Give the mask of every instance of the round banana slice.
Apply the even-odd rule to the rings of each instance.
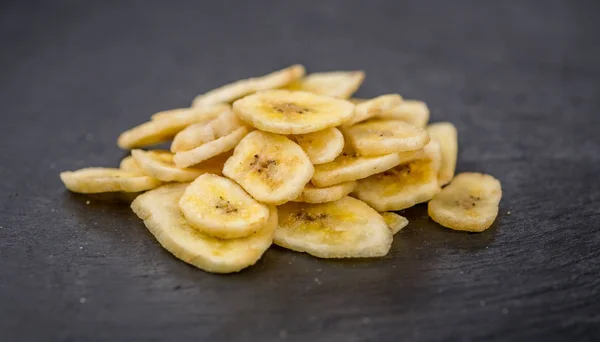
[[[237,272],[256,263],[267,249],[271,246],[278,220],[277,210],[273,207],[269,207],[269,216],[268,221],[257,233],[244,238],[223,240],[202,233],[187,222],[179,207],[179,202],[188,184],[177,184],[173,185],[166,185],[136,197],[131,206],[134,212],[141,218],[148,229],[163,247],[179,259],[208,272],[221,273],[228,273]]]
[[[430,200],[435,195],[440,191],[440,187],[437,178],[440,162],[440,149],[439,144],[436,140],[432,140],[424,149],[424,157],[402,164],[379,174],[374,175],[359,181],[357,186],[353,193],[356,197],[362,200],[378,211],[382,212],[399,210],[411,207],[416,204]]]
[[[160,181],[154,178],[136,173],[113,168],[85,168],[75,171],[66,171],[60,173],[60,177],[66,188],[73,192],[80,193],[128,192],[139,192],[155,188],[162,184]]]
[[[417,150],[424,147],[430,140],[429,136],[425,130],[402,121],[394,120],[376,120],[358,124],[343,130],[346,138],[356,151],[365,156],[380,155],[389,153],[409,151]]]
[[[385,256],[389,251],[392,240],[392,233],[381,216],[374,210],[359,200],[347,196],[337,201],[319,204],[310,204],[290,202],[278,207],[279,221],[274,240],[275,244],[299,252],[304,252],[320,258],[378,257]]]
[[[179,202],[180,209],[189,223],[204,233],[219,238],[226,239],[246,237],[255,233],[266,224],[269,217],[269,207],[258,202],[249,195],[237,184],[231,180],[223,177],[211,174],[204,174],[192,182],[186,189]]]
[[[311,178],[314,172],[314,168],[309,159],[301,147],[286,137],[261,131],[254,131],[245,136],[235,149],[233,156],[226,161],[223,170],[224,175],[234,180],[239,184],[251,195],[259,201],[271,204],[281,204],[297,198]]]
[[[242,120],[255,127],[264,131],[281,134],[304,134],[314,132],[339,125],[351,117],[355,106],[348,101],[300,91],[270,90],[250,95],[234,102],[233,107],[235,113],[239,115]]]
[[[167,141],[171,139],[180,131],[191,124],[198,122],[204,121],[223,112],[223,108],[218,106],[209,108],[198,108],[180,109],[170,113],[169,115],[161,116],[158,118],[142,124],[122,133],[119,137],[117,142],[119,147],[123,149],[130,149],[153,145]]]
[[[346,99],[356,92],[364,80],[365,76],[364,72],[360,71],[338,71],[332,72],[312,73],[303,78],[289,84],[285,89],[297,91],[303,91],[310,92],[315,94]]]
[[[235,147],[248,133],[248,128],[244,126],[236,129],[228,134],[206,143],[187,151],[180,151],[175,154],[174,161],[177,167],[183,168],[195,165],[218,155],[229,151],[235,148]]]
[[[430,116],[430,110],[424,102],[415,100],[405,100],[400,104],[391,110],[383,111],[375,116],[378,118],[383,119],[398,120],[406,122],[418,127],[424,127],[426,126]]]
[[[146,175],[146,174],[139,166],[135,160],[132,156],[127,156],[127,157],[123,159],[120,163],[119,169],[133,173],[141,175]]]
[[[316,187],[310,183],[306,184],[306,185],[300,196],[293,200],[294,202],[317,203],[323,203],[335,201],[340,199],[352,192],[356,186],[357,183],[355,181],[346,182],[327,187],[322,188]]]
[[[448,184],[454,176],[457,160],[458,146],[457,131],[454,125],[448,122],[440,122],[429,125],[427,129],[428,134],[433,138],[437,139],[440,143],[441,149],[441,161],[440,170],[438,175],[438,179],[441,186]]]
[[[369,119],[381,114],[392,110],[402,103],[403,99],[399,94],[385,94],[369,100],[363,101],[356,105],[354,113],[351,119],[344,123],[343,127],[349,127],[358,123]]]
[[[392,234],[395,234],[408,225],[409,221],[404,217],[400,215],[393,212],[383,212],[385,213],[381,213],[381,215],[388,226],[392,232]]]
[[[223,113],[231,110],[231,106],[228,104],[213,104],[215,105],[205,106],[201,108],[180,108],[157,112],[151,116],[151,120],[159,120],[176,118],[182,115],[188,115],[184,113],[193,112],[198,113],[203,112],[205,116],[204,119],[207,120],[211,120],[219,116]]]
[[[345,142],[342,133],[336,128],[331,127],[317,132],[299,135],[293,135],[289,137],[300,145],[304,151],[305,151],[313,165],[321,164],[333,161],[343,150]]]
[[[171,145],[171,152],[187,151],[227,135],[244,125],[240,118],[230,110],[229,110],[210,120],[193,124],[180,131],[174,138]]]
[[[475,232],[480,232],[485,230],[491,226],[497,216],[502,194],[501,183],[491,175],[476,173],[462,173],[455,176],[448,186],[447,186],[428,203],[428,214],[434,221],[445,227],[456,230]]]
[[[388,154],[379,156],[364,156],[349,150],[347,150],[331,162],[315,166],[315,171],[311,182],[318,187],[327,187],[333,185],[365,178],[370,176],[390,169],[404,162],[415,159],[421,155],[422,151],[414,151]]]
[[[303,77],[305,73],[305,68],[301,65],[296,64],[260,77],[245,79],[234,82],[215,89],[208,92],[195,98],[192,105],[193,107],[211,105],[221,103],[228,103],[245,96],[260,91],[278,88],[282,87],[294,81]]]
[[[188,182],[194,180],[199,176],[206,173],[214,173],[219,174],[221,170],[218,165],[207,164],[192,168],[178,168],[174,162],[174,156],[170,152],[162,150],[142,151],[144,150],[132,150],[132,155],[140,168],[148,175],[165,182]]]

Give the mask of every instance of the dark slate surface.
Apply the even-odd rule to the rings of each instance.
[[[262,2],[229,2],[3,1],[0,5],[0,144],[0,341],[159,341],[163,340],[249,341],[471,341],[590,341],[600,337],[600,91],[599,2],[590,1],[272,1]],[[459,170],[487,171],[502,180],[504,196],[499,217],[492,229],[481,234],[455,233],[430,222],[422,205],[405,213],[412,223],[396,237],[390,255],[382,260],[356,261],[324,261],[274,248],[254,267],[234,276],[210,275],[178,261],[162,250],[127,206],[113,200],[72,195],[64,190],[57,172],[92,165],[116,165],[124,155],[114,144],[119,132],[148,118],[154,111],[188,105],[194,95],[230,81],[300,62],[311,70],[364,69],[368,76],[360,97],[392,92],[428,101],[434,121],[449,120],[458,126],[460,141]]]

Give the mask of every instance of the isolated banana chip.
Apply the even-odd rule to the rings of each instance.
[[[239,271],[256,263],[272,243],[278,219],[277,210],[273,207],[269,207],[269,220],[257,233],[244,238],[223,240],[204,234],[189,224],[181,212],[179,202],[188,184],[177,184],[175,185],[166,185],[154,190],[138,196],[131,206],[133,210],[144,222],[146,226],[162,246],[179,259],[206,271],[217,273],[230,273]]]
[[[279,221],[274,240],[275,244],[299,252],[304,252],[320,258],[377,257],[386,255],[390,248],[392,240],[392,233],[381,216],[362,201],[347,196],[337,201],[319,204],[311,204],[290,202],[278,207]]]
[[[148,175],[165,182],[189,182],[195,179],[199,176],[206,173],[214,173],[218,174],[221,172],[220,165],[207,164],[192,168],[178,168],[173,161],[174,157],[172,153],[162,150],[153,150],[149,151],[137,150],[132,150],[131,153],[140,168]]]
[[[430,110],[424,102],[416,100],[404,100],[403,102],[391,110],[379,112],[375,117],[382,119],[387,119],[404,121],[418,127],[425,127],[430,117]]]
[[[233,107],[234,111],[243,120],[254,127],[269,132],[281,134],[304,134],[314,132],[339,125],[351,117],[355,106],[348,101],[301,91],[275,90],[270,90],[247,96],[234,102]]]
[[[445,185],[451,181],[454,176],[457,160],[458,146],[457,131],[454,125],[448,122],[441,122],[428,125],[427,130],[428,134],[433,138],[437,139],[440,143],[441,149],[441,161],[440,170],[438,175],[438,179],[441,186]]]
[[[397,94],[385,94],[372,99],[363,101],[356,105],[354,113],[351,119],[344,123],[344,127],[348,127],[369,119],[392,110],[401,104],[403,100],[401,96]]]
[[[428,203],[428,214],[434,221],[445,227],[457,230],[476,232],[480,232],[485,230],[491,226],[497,216],[502,194],[501,185],[499,181],[490,175],[478,173],[462,173],[455,176],[448,186],[447,186]]]
[[[211,120],[221,115],[221,114],[231,110],[231,106],[228,104],[213,104],[215,105],[205,106],[201,108],[180,108],[162,111],[155,113],[151,116],[151,120],[176,119],[181,116],[190,115],[185,113],[191,112],[198,113],[204,113],[204,120]]]
[[[218,238],[227,239],[246,237],[255,233],[266,225],[269,215],[269,207],[258,202],[245,192],[238,184],[227,178],[211,174],[204,174],[192,182],[186,189],[179,202],[180,209],[188,222],[202,232]]]
[[[309,159],[301,147],[286,137],[262,131],[253,131],[243,138],[234,150],[234,154],[226,162],[223,169],[223,174],[237,182],[252,196],[259,201],[271,204],[281,204],[294,199],[300,195],[305,186],[310,180],[314,172],[314,168]]]
[[[244,125],[240,118],[230,110],[229,110],[222,113],[218,116],[210,120],[193,124],[180,131],[174,138],[171,144],[171,152],[187,151],[202,145],[213,141],[219,138],[227,135]]]
[[[322,188],[316,187],[310,183],[306,184],[306,185],[300,196],[293,200],[294,202],[317,203],[323,203],[335,201],[340,199],[352,192],[356,186],[357,183],[355,181],[347,182],[326,187]]]
[[[430,140],[429,136],[425,130],[402,121],[394,120],[375,120],[357,124],[344,130],[344,136],[357,152],[365,156],[381,155],[389,153],[411,151],[417,150],[423,148]]]
[[[441,155],[439,143],[435,140],[431,140],[429,144],[424,148],[424,156],[418,159],[400,165],[381,173],[366,178],[359,181],[357,186],[353,193],[356,197],[362,200],[378,211],[382,212],[399,210],[411,207],[416,204],[430,200],[435,195],[441,190],[437,179],[440,163]]]
[[[135,160],[132,156],[127,156],[120,162],[119,169],[125,171],[141,175],[146,175],[146,174],[139,166]]]
[[[114,168],[85,168],[75,171],[66,171],[60,173],[60,177],[66,188],[73,192],[80,193],[128,192],[139,192],[155,188],[162,184],[160,181],[154,178],[147,176]]]
[[[377,156],[363,156],[347,148],[341,155],[331,162],[315,166],[315,171],[311,182],[318,187],[328,187],[333,185],[365,178],[370,176],[390,169],[400,164],[414,159],[418,157],[423,153],[420,150],[407,152],[393,153]]]
[[[206,108],[197,108],[179,109],[158,118],[142,124],[124,132],[120,135],[117,142],[119,147],[123,149],[130,149],[153,145],[167,141],[171,139],[180,131],[191,124],[198,122],[204,121],[223,112],[224,107],[220,106]]]
[[[273,89],[282,87],[294,81],[303,77],[305,73],[305,68],[301,65],[296,64],[260,77],[245,79],[228,84],[210,91],[195,98],[192,105],[193,107],[211,105],[221,103],[228,103],[253,93],[265,90]]]
[[[248,127],[243,126],[238,128],[226,135],[187,151],[180,151],[175,154],[174,161],[177,167],[183,168],[198,164],[209,159],[231,150],[248,134]]]
[[[343,134],[336,128],[332,127],[317,132],[290,136],[290,138],[301,146],[308,156],[313,165],[321,164],[333,161],[342,152],[345,143]]]
[[[408,225],[409,221],[405,217],[400,215],[393,212],[383,212],[385,213],[381,213],[381,215],[388,226],[392,232],[392,234],[395,234]]]
[[[330,72],[312,73],[303,78],[291,83],[284,88],[297,91],[297,90],[309,92],[316,94],[346,99],[356,92],[364,80],[365,76],[364,72],[360,71],[338,71],[334,72]]]

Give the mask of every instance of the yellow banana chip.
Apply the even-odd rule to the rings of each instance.
[[[364,203],[356,199],[347,196],[337,201],[319,204],[311,204],[290,202],[278,207],[279,221],[274,240],[275,244],[299,252],[304,252],[320,258],[351,258],[378,257],[386,255],[390,248],[392,240],[392,233],[381,216],[374,210]]]
[[[297,135],[293,135],[289,137],[301,146],[308,156],[313,165],[321,164],[333,161],[342,151],[345,144],[344,137],[338,129],[333,127],[312,133]]]
[[[234,102],[233,109],[238,116],[250,125],[264,131],[281,134],[303,134],[315,132],[339,125],[351,117],[355,106],[348,101],[301,91],[271,90],[247,96]]]
[[[154,178],[136,173],[113,168],[85,168],[75,171],[66,171],[60,173],[60,177],[66,188],[73,192],[80,193],[127,192],[139,192],[155,188],[162,184],[160,181]]]
[[[411,207],[418,203],[425,202],[429,200],[440,191],[440,187],[437,178],[440,162],[440,149],[439,144],[436,140],[432,140],[424,149],[425,156],[409,162],[401,164],[393,168],[386,171],[358,181],[358,185],[354,191],[354,195],[365,202],[378,211],[382,212],[399,210]]]
[[[141,175],[146,175],[146,174],[139,166],[135,160],[132,156],[127,156],[127,157],[123,159],[120,163],[119,169],[133,173]]]
[[[502,195],[501,183],[491,175],[476,173],[461,173],[454,177],[450,184],[446,187],[429,202],[428,207],[428,214],[434,221],[445,227],[457,230],[476,232],[480,232],[485,230],[491,226],[497,216],[499,205]]]
[[[227,135],[244,126],[242,121],[230,110],[229,110],[210,120],[193,124],[187,127],[181,131],[175,136],[171,145],[171,152],[187,151],[202,145],[213,141],[219,138]]]
[[[416,100],[405,100],[397,106],[390,110],[382,111],[376,115],[376,118],[383,119],[397,120],[404,121],[418,127],[425,127],[430,117],[430,110],[424,102]]]
[[[307,184],[299,197],[293,200],[294,202],[317,203],[323,203],[335,201],[340,199],[352,192],[356,186],[356,181],[347,182],[327,187],[322,188],[316,187],[310,183]]]
[[[344,127],[349,127],[356,124],[392,110],[403,102],[403,98],[397,94],[389,94],[385,95],[382,95],[372,99],[363,101],[356,105],[352,118],[344,123]]]
[[[266,225],[269,215],[269,207],[258,202],[245,192],[238,184],[226,178],[211,174],[204,174],[192,182],[186,189],[179,202],[180,208],[187,221],[202,232],[218,238],[226,239],[246,237],[255,233]]]
[[[395,234],[408,225],[409,221],[404,217],[400,215],[393,212],[383,212],[385,213],[381,213],[381,215],[392,232],[394,234]]]
[[[310,92],[315,94],[346,99],[356,92],[364,80],[365,76],[364,72],[360,71],[338,71],[334,72],[330,72],[312,73],[303,78],[291,83],[287,86],[285,88],[289,90]]]
[[[190,112],[197,113],[204,113],[204,120],[211,120],[217,117],[226,112],[231,111],[231,106],[227,104],[213,104],[215,105],[205,106],[201,108],[180,108],[162,111],[155,113],[151,116],[151,120],[175,119],[176,120],[182,116],[191,115]]]
[[[233,150],[238,143],[248,134],[248,127],[242,126],[227,134],[212,141],[206,143],[187,151],[180,151],[175,154],[174,161],[177,167],[183,168],[198,164],[202,162],[226,152]]]
[[[451,181],[454,176],[456,166],[458,149],[457,132],[456,128],[450,122],[441,122],[432,124],[427,127],[427,131],[431,137],[435,138],[440,142],[441,150],[441,164],[438,179],[441,186],[445,185]]]
[[[278,88],[282,87],[304,76],[305,68],[301,65],[297,64],[260,77],[246,79],[237,81],[218,88],[196,97],[193,102],[194,107],[211,105],[221,103],[228,103],[245,96],[260,91]]]
[[[394,120],[376,120],[362,123],[344,129],[344,134],[350,143],[357,152],[365,156],[379,155],[397,152],[413,151],[423,148],[430,140],[429,136],[425,130],[402,121]]]
[[[140,168],[148,175],[165,182],[189,182],[206,173],[211,173],[220,174],[222,167],[218,164],[214,164],[206,163],[193,168],[178,168],[174,162],[174,156],[170,152],[162,150],[145,151],[141,150],[132,150],[132,155]]]
[[[134,212],[141,218],[148,229],[163,247],[179,259],[208,272],[221,273],[228,273],[237,272],[256,263],[272,243],[278,219],[277,210],[273,207],[269,207],[269,218],[267,224],[256,233],[245,238],[223,240],[204,234],[189,224],[181,212],[179,206],[179,202],[188,184],[178,184],[176,185],[166,185],[138,196],[131,206]]]

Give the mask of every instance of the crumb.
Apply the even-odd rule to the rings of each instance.
[[[511,216],[509,215],[511,215],[511,211],[507,211],[507,215]]]
[[[87,301],[88,300],[84,297],[81,297],[79,300],[79,301],[81,304],[85,304]]]
[[[90,205],[91,201],[90,200],[86,200],[86,203],[85,201],[86,205]]]

